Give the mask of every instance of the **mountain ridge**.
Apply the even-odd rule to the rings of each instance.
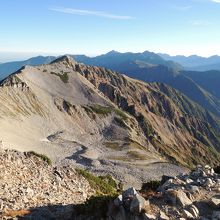
[[[220,120],[216,117],[199,106],[177,91],[164,84],[153,83],[149,84],[136,80],[104,68],[83,65],[75,62],[69,57],[65,56],[57,59],[50,64],[35,67],[27,66],[1,83],[1,101],[8,99],[1,111],[3,118],[3,126],[6,122],[8,117],[13,117],[17,118],[20,114],[24,117],[29,114],[32,117],[24,118],[24,125],[23,130],[28,129],[24,126],[33,127],[29,123],[36,123],[35,117],[37,116],[38,120],[38,125],[44,122],[45,131],[48,135],[42,137],[42,131],[38,131],[37,127],[34,129],[39,133],[33,134],[32,138],[36,139],[35,135],[40,137],[45,140],[51,137],[53,141],[48,143],[52,144],[62,140],[65,136],[69,137],[68,133],[74,132],[75,142],[84,149],[82,155],[89,160],[98,160],[100,153],[104,156],[102,151],[103,145],[96,149],[91,148],[95,142],[103,136],[108,146],[125,149],[121,151],[122,159],[125,152],[128,155],[128,151],[121,146],[121,143],[127,146],[137,144],[142,150],[135,151],[136,158],[149,157],[149,153],[158,159],[158,154],[172,162],[192,166],[199,161],[204,164],[207,159],[204,155],[209,155],[214,164],[218,155],[212,152],[219,150],[220,140],[218,136],[218,131],[220,127]],[[88,136],[88,132],[92,132],[89,139],[93,144],[84,143],[84,135]],[[13,111],[15,98],[20,100],[19,105]],[[195,161],[192,151],[201,156]],[[15,132],[9,124],[7,126],[11,134]],[[88,121],[92,129],[96,131],[95,134],[87,127]],[[58,129],[61,130],[57,133],[58,128],[55,122],[60,126],[61,120],[63,125]],[[35,140],[36,144],[43,145],[48,142],[39,142]],[[113,160],[120,161],[118,157],[112,155]],[[10,137],[5,139],[17,139],[14,134]],[[68,126],[70,130],[67,132],[64,126]],[[78,131],[73,128],[73,125],[78,127]],[[49,127],[53,131],[46,132]],[[7,131],[0,129],[3,134]],[[47,107],[43,104],[48,102]],[[82,138],[80,132],[83,132]],[[177,153],[177,150],[182,153]]]
[[[208,57],[202,57],[197,55],[185,56],[181,55],[173,56],[166,54],[159,53],[158,55],[159,55],[166,60],[171,60],[175,62],[180,63],[186,70],[197,71],[201,71],[216,70],[220,70],[220,56],[216,55],[215,55]]]

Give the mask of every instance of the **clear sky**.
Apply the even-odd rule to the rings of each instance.
[[[0,59],[5,54],[10,60],[10,56],[29,56],[33,54],[80,54],[95,55],[107,52],[111,50],[137,52],[148,51],[168,53],[172,55],[179,54],[189,55],[194,54],[208,56],[216,54],[220,54],[220,0],[0,0]]]

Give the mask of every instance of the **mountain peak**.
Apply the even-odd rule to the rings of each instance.
[[[71,64],[75,64],[76,62],[72,57],[68,55],[63,55],[65,56],[62,56],[58,58],[51,62],[51,64],[56,63],[62,63]]]
[[[108,55],[112,55],[119,54],[119,52],[114,50],[112,50],[107,53],[105,54]]]

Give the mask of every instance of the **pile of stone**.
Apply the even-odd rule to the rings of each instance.
[[[128,219],[141,220],[156,219],[160,220],[177,219],[182,220],[187,219],[216,220],[220,219],[220,175],[215,173],[213,169],[207,165],[206,167],[198,166],[197,169],[187,174],[181,174],[174,178],[172,177],[164,176],[159,187],[156,192],[149,193],[137,192],[135,189],[131,188],[123,192],[111,205],[109,209],[108,218],[110,220],[123,220]]]
[[[60,219],[69,219],[72,214],[73,205],[82,203],[94,193],[89,184],[82,176],[78,175],[74,168],[70,167],[54,167],[49,165],[40,158],[31,154],[24,153],[0,149],[0,219],[5,219],[22,214],[29,213],[29,210],[33,210],[31,213],[38,216],[36,219],[58,219],[61,215]],[[39,216],[44,215],[44,218]]]
[[[23,216],[22,219],[35,219],[40,220],[55,219],[62,220],[77,219],[81,220],[82,218],[75,216],[77,213],[74,205],[83,203],[95,193],[89,184],[87,180],[77,173],[73,167],[69,166],[54,167],[46,163],[38,156],[28,153],[24,153],[0,149],[0,219],[12,219],[17,216]],[[133,187],[126,190],[113,201],[112,201],[106,214],[107,220],[184,220],[188,219],[215,220],[220,220],[220,175],[214,172],[212,168],[208,166],[198,166],[195,170],[189,173],[182,173],[175,177],[163,176],[158,188],[155,190],[146,188],[138,192]],[[101,210],[94,210],[95,214]],[[91,216],[87,219],[96,219]]]

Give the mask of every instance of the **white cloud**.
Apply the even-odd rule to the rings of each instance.
[[[216,3],[220,3],[220,0],[211,0],[211,1]]]
[[[119,15],[113,14],[107,12],[101,11],[97,11],[85,10],[70,8],[50,8],[49,10],[63,13],[70,14],[85,16],[95,16],[107,18],[112,19],[116,19],[125,20],[134,19],[134,17],[128,16]]]

